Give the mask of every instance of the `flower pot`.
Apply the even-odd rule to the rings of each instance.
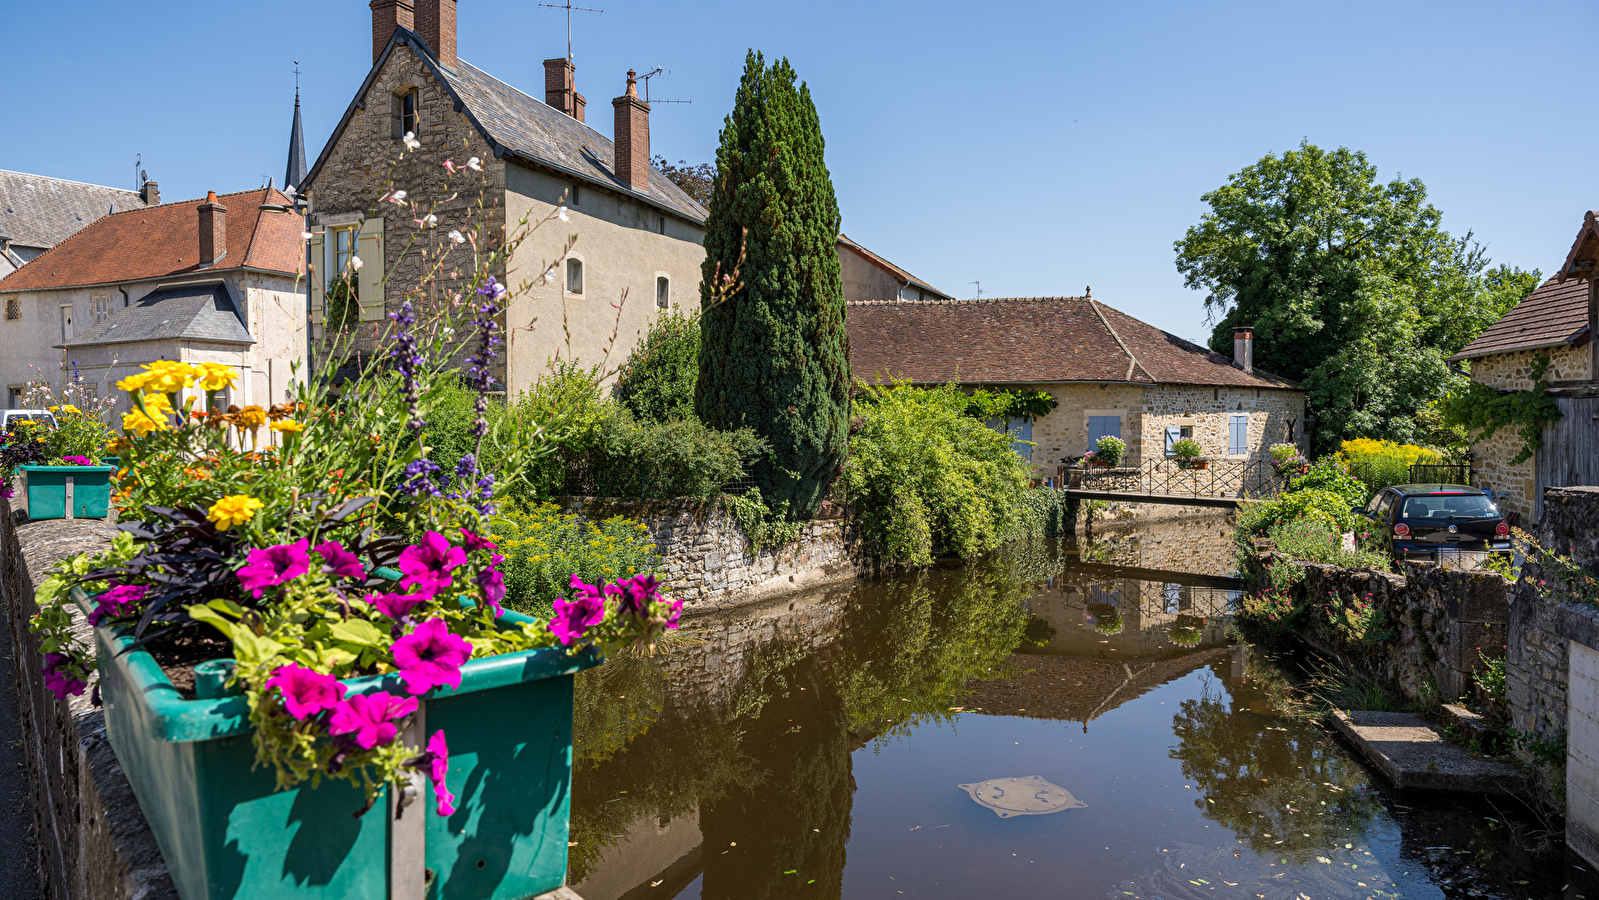
[[[352,815],[365,804],[361,789],[329,778],[277,792],[271,770],[255,768],[247,703],[242,696],[189,700],[182,698],[150,654],[142,649],[121,653],[133,640],[127,630],[102,627],[96,630],[107,733],[183,900],[390,897],[390,865],[404,864],[403,839],[391,834],[397,823],[387,811],[389,787],[363,816]],[[403,814],[424,816],[422,854],[431,879],[426,897],[526,898],[561,887],[566,875],[572,744],[573,674],[603,661],[593,649],[569,657],[562,649],[543,649],[472,660],[462,667],[460,688],[437,688],[422,698],[426,732],[446,730],[451,751],[447,787],[459,798],[454,815],[439,817],[428,789]],[[396,675],[345,680],[349,693],[404,692]],[[532,620],[509,611],[500,621],[508,625]],[[80,607],[90,606],[88,596],[74,592]]]
[[[1310,465],[1307,463],[1299,465],[1298,472],[1299,475],[1303,475],[1308,474],[1310,470]]]
[[[117,467],[109,465],[89,466],[66,465],[62,466],[24,465],[17,468],[23,474],[26,509],[30,520],[73,518],[102,519],[108,514],[111,492],[110,479]]]
[[[1196,459],[1192,461],[1192,467],[1199,470],[1204,470],[1208,469],[1209,459]]]

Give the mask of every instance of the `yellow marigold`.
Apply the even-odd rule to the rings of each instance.
[[[237,381],[238,377],[236,370],[232,367],[223,364],[207,362],[198,364],[197,386],[206,391],[219,391],[231,386]]]
[[[196,368],[188,364],[174,361],[160,361],[145,366],[150,375],[144,387],[165,394],[176,393],[192,385],[199,372]]]
[[[302,432],[305,428],[304,424],[292,419],[284,419],[273,423],[270,425],[271,431],[292,433],[296,434]]]
[[[71,404],[65,404],[59,408],[64,412],[74,414],[81,414],[81,410]]]
[[[149,381],[151,377],[150,372],[142,372],[137,374],[129,376],[117,382],[116,385],[119,389],[129,392],[133,392],[143,389]]]
[[[144,406],[146,411],[153,416],[170,416],[175,412],[166,394],[151,394],[143,397]]]
[[[123,430],[135,432],[139,438],[143,438],[152,431],[165,430],[170,427],[164,420],[154,419],[139,410],[134,410],[124,415],[122,425]]]
[[[252,404],[244,407],[236,415],[237,424],[242,428],[255,429],[266,423],[266,413],[262,406]]]
[[[225,531],[236,525],[242,524],[250,520],[264,505],[261,501],[246,495],[231,495],[218,500],[208,511],[207,518],[216,524],[218,528]]]

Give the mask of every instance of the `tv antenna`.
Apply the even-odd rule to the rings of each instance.
[[[976,299],[982,299],[982,291],[980,281],[967,282],[974,285],[975,285],[977,289],[976,294]]]
[[[670,99],[666,99],[655,101],[650,100],[649,85],[649,79],[658,75],[671,73],[658,66],[641,76],[644,83],[645,93],[644,100],[646,104],[659,103],[692,103],[692,100]]]
[[[572,45],[571,11],[585,11],[599,13],[603,13],[603,9],[580,7],[572,5],[571,0],[566,0],[565,4],[541,3],[537,4],[542,7],[566,10],[568,38],[568,60],[573,60]]]
[[[142,157],[142,153],[137,153],[134,164],[135,174],[135,188],[136,190],[142,187],[141,177],[148,178],[141,168]]]

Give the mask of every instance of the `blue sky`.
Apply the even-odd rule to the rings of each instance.
[[[1383,176],[1421,177],[1452,233],[1474,230],[1496,260],[1552,272],[1595,198],[1586,159],[1599,127],[1583,110],[1581,46],[1599,26],[1599,6],[1589,3],[1305,3],[707,2],[577,1],[606,11],[574,14],[577,79],[599,131],[610,134],[609,99],[622,93],[627,68],[666,67],[651,93],[694,103],[656,106],[652,118],[653,148],[673,160],[711,160],[748,48],[790,58],[816,100],[847,234],[956,296],[1010,296],[1078,294],[1089,284],[1098,299],[1189,338],[1206,336],[1201,295],[1182,288],[1171,246],[1204,212],[1199,196],[1262,155],[1310,142],[1365,150]],[[11,87],[0,127],[0,167],[131,188],[136,152],[169,200],[256,186],[269,174],[282,181],[293,94],[293,60],[300,60],[307,153],[314,159],[370,66],[370,14],[365,0],[126,3],[73,2],[12,7],[0,73]],[[565,15],[527,0],[461,0],[460,56],[537,96],[542,90],[542,60],[565,51]]]

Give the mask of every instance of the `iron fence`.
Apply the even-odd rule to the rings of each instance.
[[[1209,460],[1202,468],[1194,464],[1183,466],[1173,459],[1139,461],[1127,466],[1088,468],[1068,471],[1068,487],[1076,490],[1200,497],[1222,497],[1246,499],[1260,499],[1276,495],[1285,486],[1288,476],[1279,476],[1269,461],[1247,460]]]
[[[1410,484],[1445,484],[1470,485],[1471,468],[1469,464],[1412,464],[1410,468]]]

